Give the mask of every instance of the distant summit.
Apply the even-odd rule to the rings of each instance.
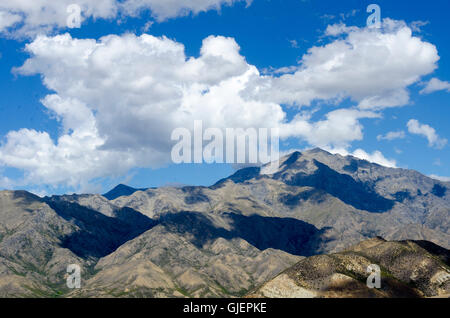
[[[123,184],[120,184],[108,192],[102,195],[109,200],[113,200],[119,197],[124,196],[128,196],[138,191],[144,191],[148,189],[139,189],[133,188]]]

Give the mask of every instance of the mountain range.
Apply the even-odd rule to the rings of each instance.
[[[440,277],[449,273],[448,252],[450,245],[449,217],[450,213],[450,183],[438,181],[412,170],[388,168],[350,156],[333,155],[321,149],[291,153],[280,159],[278,170],[274,171],[267,166],[244,168],[211,186],[192,186],[137,189],[121,185],[103,195],[91,194],[54,196],[42,198],[25,191],[0,191],[0,297],[183,297],[298,296],[337,297],[341,296],[406,297],[438,296],[449,293],[448,281]],[[381,265],[384,277],[389,277],[388,289],[367,291],[362,285],[366,265],[370,262]],[[71,290],[66,287],[67,268],[68,264],[79,264],[82,269],[82,288]],[[318,276],[330,278],[333,284],[317,290],[309,286],[318,264],[327,268]],[[348,286],[357,286],[354,293],[350,292]]]

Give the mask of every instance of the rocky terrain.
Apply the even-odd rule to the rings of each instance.
[[[390,242],[380,238],[373,238],[339,253],[319,255],[306,258],[250,293],[249,297],[289,298],[308,297],[333,298],[342,297],[410,297],[417,298],[421,297],[444,296],[448,297],[450,293],[450,252],[432,243],[424,241],[406,241]],[[379,266],[381,270],[380,288],[368,288],[367,279],[370,274],[366,270],[371,263]]]
[[[446,249],[450,248],[449,216],[450,212],[450,184],[438,181],[411,170],[387,168],[352,157],[344,157],[316,149],[301,153],[297,152],[280,159],[280,169],[271,172],[267,166],[242,169],[209,187],[169,187],[146,189],[135,189],[121,185],[104,195],[70,195],[41,198],[22,191],[0,191],[0,296],[13,297],[226,297],[243,296],[306,257],[343,251],[365,240],[379,236],[389,240],[412,240],[429,241]],[[70,291],[64,284],[67,264],[79,264],[82,268],[82,289]],[[438,288],[414,289],[412,295],[438,296]]]

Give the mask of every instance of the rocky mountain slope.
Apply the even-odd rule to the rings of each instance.
[[[450,296],[450,252],[432,243],[424,241],[408,241],[390,242],[380,238],[375,238],[363,242],[340,253],[312,256],[301,261],[250,293],[249,297],[289,298],[308,297],[417,297]],[[370,274],[366,270],[371,263],[379,266],[381,270],[380,288],[368,288],[367,279]]]
[[[171,297],[200,297],[241,296],[251,289],[298,261],[301,257],[271,248],[261,250],[253,246],[230,230],[229,236],[222,238],[223,230],[217,230],[212,221],[203,215],[180,212],[155,221],[130,208],[112,208],[102,213],[59,197],[42,199],[26,192],[2,191],[0,197],[0,297],[116,297],[120,296]],[[81,290],[69,290],[66,286],[66,269],[69,264],[81,265],[83,286]],[[201,235],[189,234],[190,230],[198,231]],[[75,197],[82,201],[83,196]]]
[[[377,235],[392,240],[411,239],[428,240],[450,249],[450,190],[450,185],[430,178],[411,170],[387,168],[352,157],[335,156],[318,148],[302,153],[296,152],[282,159],[279,171],[271,174],[265,174],[265,168],[245,168],[209,187],[162,188],[136,192],[129,196],[123,196],[111,201],[97,202],[94,207],[98,209],[109,209],[110,205],[121,207],[130,207],[153,219],[169,214],[181,211],[193,211],[203,213],[215,218],[227,213],[244,216],[258,215],[264,217],[290,218],[302,221],[314,226],[318,235],[314,236],[315,242],[311,241],[307,245],[303,244],[301,250],[289,250],[290,253],[306,256],[322,252],[334,252]],[[83,204],[90,205],[90,199],[85,199]]]
[[[366,239],[381,236],[389,240],[427,240],[448,249],[450,245],[449,217],[450,213],[450,184],[431,179],[415,171],[387,168],[352,157],[343,157],[318,149],[301,153],[297,152],[280,159],[280,169],[271,172],[266,166],[243,169],[209,187],[165,187],[140,190],[121,186],[104,195],[71,195],[40,198],[26,192],[0,191],[0,296],[54,296],[125,297],[142,296],[163,297],[200,296],[209,297],[242,296],[305,257],[319,254],[339,252]],[[82,267],[83,289],[69,291],[65,286],[65,267],[74,262]]]

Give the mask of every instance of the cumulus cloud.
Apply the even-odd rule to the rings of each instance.
[[[385,158],[383,154],[379,151],[378,150],[373,152],[372,154],[368,153],[361,149],[358,149],[354,151],[352,155],[358,158],[382,165],[387,167],[396,168],[396,161],[392,159],[389,159]]]
[[[325,119],[315,122],[311,122],[310,117],[306,116],[298,115],[289,123],[282,125],[281,133],[281,137],[297,136],[307,141],[312,145],[327,148],[333,147],[336,148],[348,148],[353,140],[363,140],[363,126],[358,120],[362,118],[375,118],[380,116],[375,113],[367,111],[362,111],[355,109],[338,109],[327,114]]]
[[[11,188],[13,185],[12,179],[11,181],[10,179],[6,177],[1,177],[0,175],[0,189],[11,189]]]
[[[0,147],[0,165],[18,168],[25,172],[24,184],[45,184],[87,187],[92,179],[124,175],[129,169],[137,167],[158,167],[169,162],[172,145],[171,132],[178,127],[192,129],[194,120],[202,120],[205,128],[268,128],[279,127],[282,138],[299,138],[314,146],[347,150],[355,140],[363,140],[362,118],[379,118],[382,107],[403,105],[408,99],[407,87],[428,72],[432,71],[438,58],[436,48],[432,45],[412,36],[410,30],[400,22],[392,23],[381,31],[353,28],[328,44],[310,49],[301,62],[293,74],[263,75],[241,55],[239,46],[233,38],[210,36],[204,40],[198,57],[188,57],[182,44],[171,39],[144,34],[140,36],[130,34],[106,36],[100,39],[75,39],[67,34],[55,36],[39,36],[25,47],[30,57],[15,73],[25,75],[40,75],[44,84],[52,93],[43,99],[42,103],[62,125],[61,135],[54,141],[47,132],[24,129],[9,132]],[[349,96],[359,107],[339,108],[325,113],[323,118],[316,119],[303,108],[289,121],[282,104],[308,105],[315,99],[333,103]],[[394,166],[396,162],[386,159],[379,151],[369,154],[359,149],[354,155],[388,166]]]
[[[21,16],[17,14],[13,14],[8,12],[2,11],[0,11],[0,32],[1,32],[17,23],[22,20]]]
[[[187,15],[191,13],[195,14],[213,9],[218,10],[224,5],[231,5],[237,2],[245,1],[250,6],[251,0],[192,0],[188,1],[182,0],[127,0],[123,1],[115,0],[31,0],[0,0],[0,33],[2,33],[17,37],[33,37],[39,34],[47,34],[59,29],[65,29],[67,26],[67,22],[72,12],[68,9],[70,5],[77,4],[81,10],[81,22],[88,18],[99,19],[109,19],[121,16],[138,16],[142,11],[150,10],[151,14],[156,20],[161,21],[171,18]]]
[[[347,33],[349,33],[353,31],[357,31],[358,29],[358,27],[352,26],[348,26],[345,24],[341,22],[342,23],[331,24],[333,25],[328,25],[325,32],[325,35],[330,36],[336,36],[341,35]]]
[[[434,71],[439,57],[435,46],[412,35],[411,29],[403,22],[386,19],[381,30],[368,28],[348,27],[342,24],[327,27],[326,35],[341,35],[325,46],[317,46],[310,48],[301,60],[299,69],[293,74],[287,74],[277,77],[268,76],[255,81],[249,95],[258,97],[263,100],[269,100],[277,103],[301,106],[309,105],[316,100],[324,100],[349,98],[358,104],[361,109],[379,109],[390,107],[406,105],[409,101],[408,86],[418,82],[421,77]]]
[[[239,53],[239,46],[233,39],[222,37],[208,37],[203,42],[199,58],[187,58],[184,53],[184,45],[163,37],[159,38],[148,35],[137,36],[129,34],[121,36],[107,36],[98,41],[90,39],[77,40],[67,34],[53,37],[40,36],[25,48],[32,56],[16,72],[24,75],[41,74],[45,85],[54,92],[43,99],[42,104],[60,121],[63,128],[63,134],[54,142],[47,133],[24,129],[8,133],[0,151],[0,164],[26,170],[26,182],[35,184],[46,183],[76,186],[96,178],[124,173],[132,167],[157,167],[169,161],[172,144],[170,137],[172,130],[177,127],[192,129],[194,120],[203,120],[204,126],[224,129],[228,127],[275,127],[284,120],[285,114],[278,104],[244,100],[239,94],[250,78],[259,73],[256,68],[248,64]]]
[[[71,0],[60,0],[56,1],[50,0],[35,0],[31,1],[23,0],[0,0],[0,22],[4,16],[9,17],[9,23],[0,23],[0,32],[6,33],[13,36],[33,36],[40,33],[48,33],[54,30],[67,27],[67,21],[70,15],[68,11],[68,6],[74,3],[79,5],[81,9],[81,20],[88,18],[111,18],[117,16],[117,0],[79,0],[75,1]]]
[[[440,149],[444,148],[447,143],[447,139],[442,138],[437,134],[435,129],[434,128],[430,126],[425,124],[421,124],[418,120],[414,119],[411,119],[407,124],[408,130],[410,133],[423,136],[427,138],[429,146],[432,147],[436,147],[434,148]]]
[[[429,177],[434,179],[437,180],[444,182],[450,182],[450,177],[440,176],[432,174],[433,175],[429,175]]]
[[[450,93],[450,82],[444,81],[442,81],[437,78],[432,78],[432,79],[428,81],[425,85],[425,87],[419,92],[422,94],[430,94],[437,91],[445,90]]]
[[[329,152],[335,154],[339,154],[345,156],[346,156],[350,155],[360,159],[364,160],[381,165],[386,167],[395,168],[397,167],[397,162],[393,159],[388,159],[378,150],[377,150],[372,153],[368,153],[365,151],[361,149],[356,149],[355,151],[351,152],[350,152],[345,149],[339,148],[335,148],[333,149],[329,149]]]
[[[175,17],[187,15],[191,13],[196,14],[210,10],[219,10],[222,5],[231,5],[237,2],[246,2],[247,6],[251,4],[252,0],[192,0],[188,1],[182,0],[126,0],[121,6],[128,15],[137,15],[141,10],[150,9],[153,17],[154,17],[159,21],[163,21]]]
[[[398,139],[402,139],[406,137],[406,135],[404,131],[393,131],[389,132],[384,135],[378,135],[377,138],[378,141],[385,140],[392,141],[390,140]]]

